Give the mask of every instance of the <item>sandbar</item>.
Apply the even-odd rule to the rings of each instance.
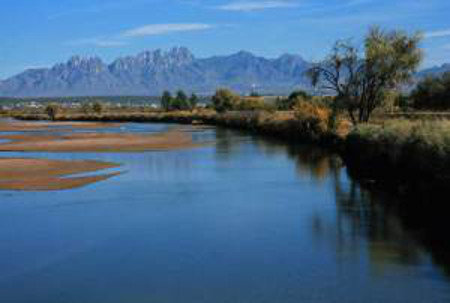
[[[89,122],[48,122],[50,121],[42,122],[32,122],[16,121],[12,121],[0,120],[0,132],[15,132],[38,131],[52,131],[56,129],[54,128],[59,128],[63,127],[69,129],[93,129],[114,127],[119,124],[113,123]]]
[[[80,161],[51,160],[45,159],[23,158],[0,158],[0,190],[35,191],[42,191],[65,190],[78,188],[116,176],[120,174],[119,172],[88,176],[70,176],[78,174],[97,172],[105,169],[116,168],[121,165],[113,163],[86,160]]]
[[[178,129],[168,131],[156,134],[109,133],[83,133],[51,134],[40,135],[34,134],[0,135],[0,139],[8,140],[8,142],[0,144],[0,151],[7,152],[135,152],[186,149],[200,146],[200,144],[193,142],[192,135]]]

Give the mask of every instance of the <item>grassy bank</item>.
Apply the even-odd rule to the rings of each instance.
[[[158,111],[152,112],[105,112],[100,114],[70,113],[64,113],[60,114],[56,117],[56,121],[79,121],[102,122],[132,122],[143,123],[147,122],[162,123],[196,124],[196,123],[207,124],[250,131],[256,133],[272,136],[290,141],[306,141],[331,147],[342,144],[343,139],[348,131],[348,125],[344,126],[338,131],[328,131],[327,127],[321,128],[313,127],[305,126],[306,123],[297,117],[294,111],[230,111],[223,113],[217,113],[215,110],[204,110],[160,112]],[[48,120],[48,115],[41,113],[16,113],[10,115],[19,120],[27,120],[31,121],[42,120]]]
[[[408,224],[421,230],[425,227],[426,239],[434,239],[436,231],[448,228],[447,198],[450,191],[450,121],[442,120],[426,121],[392,120],[380,125],[362,125],[349,134],[345,141],[345,149],[342,154],[350,174],[356,179],[361,180],[363,186],[376,190],[388,191],[396,193],[398,198],[396,203],[386,206],[400,213]],[[442,239],[437,239],[440,244]]]
[[[388,186],[394,187],[404,193],[424,193],[428,195],[437,190],[442,191],[449,190],[445,188],[450,184],[450,121],[441,120],[427,121],[391,120],[379,125],[361,125],[353,131],[346,137],[344,157],[351,168],[364,178],[371,178]]]

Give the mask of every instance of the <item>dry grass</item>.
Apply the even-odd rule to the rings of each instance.
[[[380,125],[361,125],[347,137],[346,146],[349,161],[357,163],[359,167],[367,167],[372,171],[378,170],[377,174],[386,179],[392,178],[401,179],[405,183],[415,183],[414,187],[429,185],[444,188],[450,183],[450,121],[424,121],[392,120]]]
[[[388,145],[395,146],[409,144],[414,144],[422,147],[423,148],[432,149],[444,156],[450,156],[450,121],[446,120],[423,121],[399,120],[388,120],[381,124],[374,124],[360,125],[352,135],[361,137],[363,139]]]

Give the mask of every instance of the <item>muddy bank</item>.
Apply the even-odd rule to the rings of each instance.
[[[116,168],[120,166],[119,164],[95,161],[69,161],[25,158],[0,158],[0,190],[38,191],[64,190],[77,188],[108,179],[121,173],[100,174],[95,176],[75,177],[71,177],[72,175],[86,173],[90,173],[112,168]]]

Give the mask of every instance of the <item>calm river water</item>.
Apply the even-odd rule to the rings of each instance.
[[[122,163],[125,173],[112,179],[75,190],[37,193],[0,191],[0,303],[6,303],[214,303],[271,303],[308,302],[329,303],[450,302],[449,266],[436,261],[437,249],[428,247],[394,215],[381,206],[384,197],[363,190],[348,175],[339,158],[320,150],[304,146],[290,146],[232,131],[212,129],[194,132],[195,140],[215,142],[197,149],[161,152],[101,154],[25,154],[5,153],[0,156],[45,157],[63,159],[93,159]],[[165,129],[163,125],[128,125],[134,131]]]

